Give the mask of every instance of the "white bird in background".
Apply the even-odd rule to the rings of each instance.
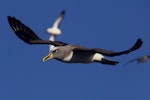
[[[65,14],[65,10],[63,10],[60,14],[59,16],[55,21],[52,27],[51,28],[47,28],[46,32],[47,30],[47,33],[51,34],[50,35],[49,40],[54,41],[55,41],[55,37],[56,35],[60,35],[62,33],[60,29],[59,30],[59,25],[62,20],[63,19]],[[53,45],[49,45],[49,52],[54,46]]]

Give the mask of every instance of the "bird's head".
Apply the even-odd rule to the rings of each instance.
[[[67,58],[65,57],[68,57],[72,51],[72,50],[74,47],[68,45],[66,46],[58,46],[51,49],[48,55],[43,58],[43,62],[44,62],[53,58],[58,60],[63,61]]]
[[[53,58],[54,58],[56,57],[53,55],[57,55],[58,49],[58,47],[53,47],[50,52],[49,52],[47,56],[43,57],[43,62],[44,62]]]

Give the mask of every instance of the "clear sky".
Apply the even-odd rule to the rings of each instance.
[[[1,48],[0,53],[1,57],[0,64],[0,100],[150,100],[150,61],[142,64],[138,64],[134,62],[126,66],[124,64],[130,60],[139,57],[150,54],[149,46],[150,30],[150,0],[77,0],[22,0],[0,0],[0,40]],[[14,16],[32,29],[40,38],[47,40],[50,36],[45,32],[46,28],[51,27],[54,21],[62,10],[66,10],[66,15],[60,26],[62,30],[62,35],[57,37],[57,40],[68,43],[81,45],[90,48],[100,48],[117,51],[121,51],[130,48],[138,38],[142,38],[144,42],[141,48],[136,51],[129,54],[116,57],[111,57],[110,59],[119,61],[120,62],[117,66],[103,65],[99,63],[85,64],[68,64],[55,60],[51,60],[44,63],[43,64],[42,59],[48,52],[48,45],[28,45],[16,37],[9,25],[7,20],[7,16]]]

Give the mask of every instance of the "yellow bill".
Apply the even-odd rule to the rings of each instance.
[[[43,59],[43,62],[47,62],[45,61],[49,60],[53,58],[53,52],[50,52],[47,56],[43,57],[42,61]]]

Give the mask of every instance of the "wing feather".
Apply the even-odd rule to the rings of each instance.
[[[60,14],[58,18],[56,20],[53,25],[53,27],[58,27],[60,23],[64,17],[65,13],[65,10],[63,10]]]
[[[129,54],[129,53],[138,49],[142,46],[143,41],[140,39],[139,38],[136,42],[130,49],[119,52],[115,52],[110,50],[106,50],[98,48],[89,49],[81,47],[75,48],[74,50],[79,52],[83,51],[86,52],[90,52],[99,53],[103,55],[112,57],[115,56],[119,56],[123,54]]]
[[[57,41],[53,42],[54,41],[47,41],[43,40],[36,35],[29,27],[25,25],[20,21],[18,20],[14,17],[12,17],[8,16],[8,21],[11,27],[15,33],[18,37],[19,38],[25,42],[29,44],[50,44],[56,46],[64,46],[69,44]],[[116,52],[108,50],[101,49],[99,48],[89,49],[79,46],[78,46],[74,49],[77,53],[78,51],[80,52],[82,51],[87,52],[98,53],[103,54],[103,55],[112,57],[115,56],[119,56],[123,54],[127,54],[135,50],[139,49],[142,45],[143,42],[142,39],[139,38],[136,42],[130,49],[119,52]]]
[[[56,46],[63,46],[68,44],[66,43],[65,43],[57,41],[53,42],[54,41],[49,41],[43,40],[36,35],[29,27],[25,25],[20,21],[18,20],[14,17],[8,16],[8,21],[13,31],[14,31],[18,38],[19,38],[25,42],[29,44],[50,44]]]

